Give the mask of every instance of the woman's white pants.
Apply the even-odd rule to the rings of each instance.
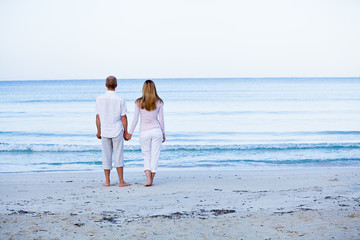
[[[149,170],[154,173],[157,172],[159,156],[163,138],[163,134],[160,128],[157,128],[145,131],[144,131],[140,133],[140,141],[141,149],[144,160],[144,170]]]

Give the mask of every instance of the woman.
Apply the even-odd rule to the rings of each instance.
[[[161,145],[165,140],[165,134],[163,110],[163,101],[157,94],[155,83],[151,80],[145,80],[142,91],[142,96],[135,101],[135,111],[133,121],[129,133],[125,139],[130,140],[138,121],[140,115],[141,115],[140,128],[140,141],[141,149],[144,160],[144,167],[147,180],[146,186],[152,186],[155,175],[157,171],[159,157]]]

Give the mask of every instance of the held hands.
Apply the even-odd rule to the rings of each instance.
[[[101,133],[99,131],[96,135],[98,139],[101,139]]]
[[[133,134],[124,133],[124,138],[127,142],[128,141],[131,139],[132,135]]]

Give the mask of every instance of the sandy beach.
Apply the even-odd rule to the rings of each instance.
[[[111,171],[112,187],[102,187],[104,177],[102,172],[89,172],[13,174],[1,174],[0,179],[0,208],[1,214],[0,239],[187,239],[360,239],[360,168],[318,168],[283,169],[277,170],[196,170],[162,171],[157,174],[154,187],[144,187],[144,176],[142,172],[125,171],[125,178],[132,186],[124,188],[118,187],[115,171]]]

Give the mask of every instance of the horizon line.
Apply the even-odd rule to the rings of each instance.
[[[157,77],[151,78],[118,78],[117,76],[117,79],[130,80],[135,80],[152,79],[156,79],[160,80],[167,79],[171,80],[172,79],[305,79],[309,78],[316,79],[330,79],[347,78],[345,79],[354,78],[359,78],[360,80],[360,76],[345,77],[343,76],[338,76],[336,77],[183,77],[185,78],[179,77],[167,77],[155,78]],[[4,79],[0,79],[1,82],[22,81],[73,81],[94,80],[104,80],[107,78],[69,78],[67,79],[21,79],[23,80],[16,79],[8,80]]]

